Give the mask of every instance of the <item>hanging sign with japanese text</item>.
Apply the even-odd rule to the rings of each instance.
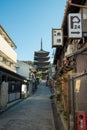
[[[52,29],[52,47],[62,46],[63,44],[63,33],[62,29]]]
[[[81,20],[82,22],[81,18],[81,14],[79,13],[72,13],[68,15],[68,37],[71,38],[82,38],[82,23]]]

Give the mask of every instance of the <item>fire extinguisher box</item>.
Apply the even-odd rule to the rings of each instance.
[[[77,111],[76,114],[76,130],[87,130],[86,127],[86,119],[85,112],[83,111]]]

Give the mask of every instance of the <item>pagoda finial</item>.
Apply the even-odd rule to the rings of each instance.
[[[41,40],[41,52],[43,50],[42,47],[42,37]]]

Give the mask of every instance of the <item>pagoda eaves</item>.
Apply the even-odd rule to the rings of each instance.
[[[49,57],[34,57],[34,60],[39,62],[46,61],[47,61],[51,58]]]
[[[43,66],[49,65],[51,63],[49,62],[35,62],[34,60],[34,65]]]

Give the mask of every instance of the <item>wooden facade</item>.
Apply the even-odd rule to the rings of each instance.
[[[87,104],[86,100],[87,84],[86,80],[87,76],[87,34],[86,36],[87,32],[86,26],[87,28],[87,22],[85,22],[87,19],[87,17],[85,21],[84,20],[83,16],[85,12],[84,13],[84,8],[86,9],[85,11],[87,11],[87,5],[87,0],[68,0],[66,6],[65,12],[62,24],[63,32],[63,38],[64,36],[63,44],[64,46],[60,48],[61,47],[57,47],[56,50],[54,58],[54,62],[53,62],[56,67],[56,72],[59,74],[57,78],[62,79],[61,82],[61,88],[63,92],[62,94],[60,91],[61,97],[61,99],[60,104],[61,104],[64,111],[70,114],[71,114],[71,111],[73,111],[73,115],[76,110],[81,111],[85,111],[87,117]],[[81,13],[82,17],[82,38],[76,39],[75,38],[73,39],[68,37],[68,20],[67,20],[69,12],[70,13]],[[78,100],[77,102],[77,97],[76,93],[73,93],[73,89],[75,90],[76,88],[71,88],[73,87],[77,87],[75,86],[77,81],[78,80],[82,81],[81,82],[78,94]],[[73,99],[73,95],[75,94],[75,96]],[[78,78],[77,77],[76,79],[77,75],[79,75]],[[85,15],[87,15],[87,12],[86,13]],[[71,79],[69,77],[70,75]],[[83,73],[83,77],[82,75]],[[59,76],[60,74],[60,78]],[[74,77],[74,81],[73,79]],[[71,80],[72,78],[72,82]],[[64,80],[65,79],[67,80]]]

